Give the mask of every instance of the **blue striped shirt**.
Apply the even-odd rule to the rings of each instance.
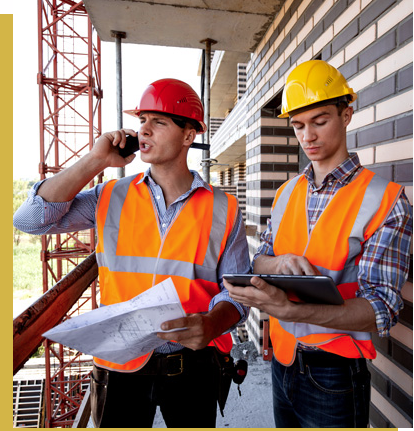
[[[412,232],[412,208],[406,196],[403,192],[383,225],[365,242],[363,253],[358,266],[358,279],[359,289],[355,296],[367,299],[375,311],[378,334],[383,337],[388,336],[390,328],[397,323],[399,313],[403,306],[401,295],[401,288],[407,279],[410,265],[410,247]],[[309,183],[308,194],[308,211],[309,231],[311,231],[322,213],[332,198],[338,190],[351,182],[355,175],[363,169],[356,153],[352,153],[348,158],[324,178],[323,182],[319,187],[315,186],[313,169],[311,163],[302,171]],[[271,219],[267,219],[267,229],[261,234],[261,243],[252,261],[252,268],[258,256],[262,254],[274,256]]]
[[[96,227],[95,210],[100,193],[104,184],[99,184],[91,189],[82,191],[70,202],[47,202],[36,193],[43,181],[35,184],[29,192],[27,199],[15,213],[13,221],[16,228],[24,232],[37,235],[62,233],[78,231]],[[234,305],[241,315],[240,321],[226,332],[229,332],[248,318],[249,308],[231,299],[227,290],[223,287],[222,274],[227,273],[248,273],[250,269],[250,262],[247,242],[242,215],[239,208],[236,220],[217,268],[217,274],[221,290],[217,295],[213,297],[209,305],[209,312],[219,301],[227,301]],[[141,181],[145,181],[153,196],[160,223],[161,234],[164,234],[189,195],[193,193],[196,189],[202,187],[211,192],[209,185],[203,181],[197,172],[191,171],[194,178],[191,188],[167,208],[162,189],[153,179],[148,168]],[[167,343],[156,350],[166,353],[178,350],[183,347],[176,343]]]

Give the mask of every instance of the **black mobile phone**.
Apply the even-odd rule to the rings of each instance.
[[[119,154],[124,158],[138,151],[139,151],[139,142],[138,137],[134,137],[130,135],[126,135],[126,143],[124,148],[117,147],[119,148]],[[211,146],[209,144],[197,143],[193,142],[190,147],[193,148],[204,150],[208,150]]]
[[[130,135],[126,135],[126,143],[124,148],[117,147],[119,148],[119,154],[124,158],[138,151],[139,151],[139,144],[138,137],[134,137]]]

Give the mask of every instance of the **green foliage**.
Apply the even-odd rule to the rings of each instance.
[[[45,352],[45,348],[43,344],[41,345],[40,345],[36,352],[32,355],[32,358],[40,358],[44,356]]]
[[[42,281],[42,267],[40,259],[41,244],[40,237],[37,237],[22,233],[19,245],[14,245],[13,252],[13,294],[21,299],[41,296],[43,292]]]

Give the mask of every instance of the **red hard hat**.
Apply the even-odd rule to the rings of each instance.
[[[200,124],[201,129],[197,133],[201,134],[206,132],[207,128],[204,122],[204,110],[200,98],[190,85],[182,81],[175,79],[167,78],[158,80],[149,85],[142,95],[139,105],[134,110],[125,110],[124,112],[133,116],[138,117],[142,111],[155,111],[187,118],[194,120]]]

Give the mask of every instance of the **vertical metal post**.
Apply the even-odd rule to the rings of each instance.
[[[92,28],[82,1],[77,3],[54,0],[38,0],[38,66],[40,146],[40,160],[39,171],[42,180],[49,174],[56,174],[74,162],[88,152],[87,141],[91,150],[95,135],[101,135],[101,96],[100,44],[98,36],[95,46]],[[74,360],[62,349],[45,342],[45,428],[66,428],[71,426],[83,393],[82,382],[88,382],[89,377],[79,370],[79,366],[84,360]],[[52,280],[56,282],[89,253],[94,249],[94,230],[77,232],[69,235],[60,234],[42,235],[41,259],[43,274],[43,292],[47,291]],[[79,313],[81,307],[88,309],[91,294],[85,293],[71,314]],[[71,387],[67,390],[66,377],[76,375],[76,384],[70,383]],[[97,114],[99,123],[96,129],[95,122]],[[96,300],[91,300],[96,308]],[[85,19],[89,23],[86,27]]]
[[[211,59],[211,45],[217,43],[216,41],[207,38],[207,39],[200,41],[200,43],[205,43],[205,54],[204,69],[205,67],[204,76],[204,113],[205,123],[207,127],[206,138],[205,144],[210,145],[210,101]],[[210,149],[206,150],[203,150],[202,159],[206,161],[203,164],[203,178],[208,184],[210,181]]]
[[[111,30],[111,36],[115,38],[116,56],[116,82],[117,104],[117,128],[118,130],[123,127],[122,112],[122,66],[121,43],[121,39],[127,37],[125,32]],[[117,177],[120,178],[125,177],[125,168],[120,168],[120,166],[117,170]]]

